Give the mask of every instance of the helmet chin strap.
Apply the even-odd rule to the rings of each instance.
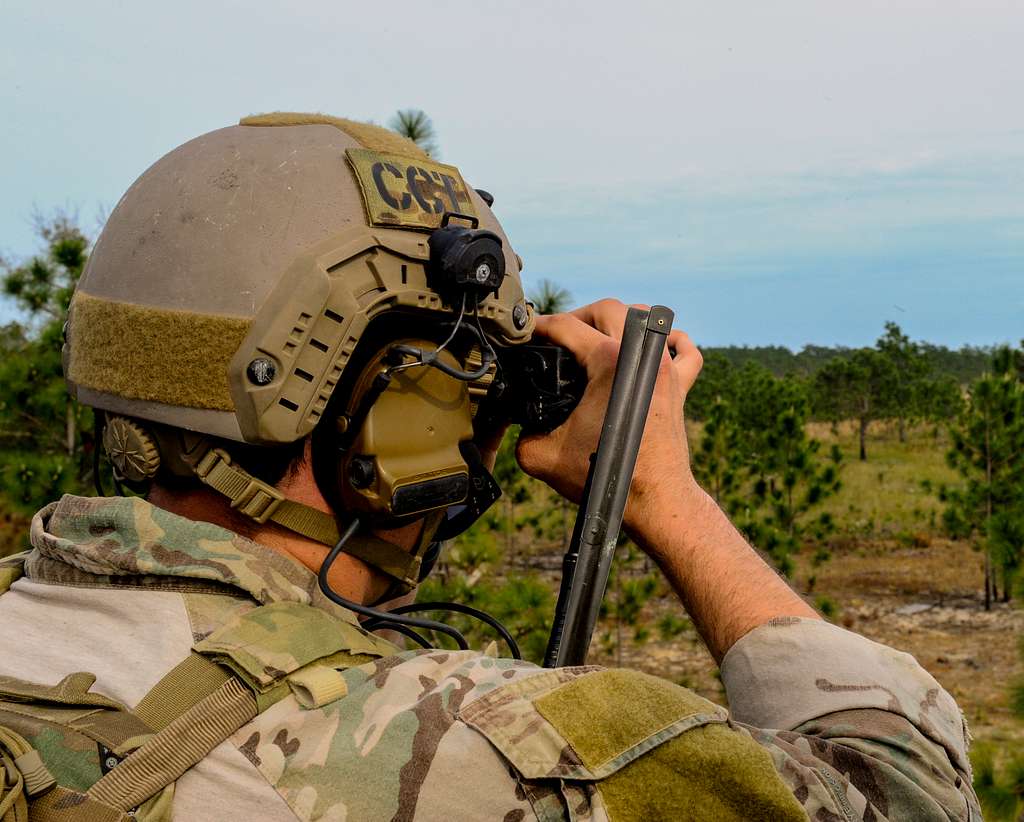
[[[232,508],[260,525],[270,522],[329,547],[333,547],[339,542],[339,528],[334,516],[307,505],[287,498],[280,490],[253,476],[231,460],[230,456],[223,448],[209,447],[192,466],[199,480],[228,499]],[[420,581],[421,562],[443,515],[443,511],[428,513],[420,537],[411,552],[384,540],[370,535],[354,534],[344,543],[344,551],[389,578],[390,584],[382,599],[390,599],[412,591]]]

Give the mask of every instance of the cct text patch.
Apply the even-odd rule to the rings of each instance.
[[[468,188],[457,168],[425,160],[362,149],[348,149],[346,153],[361,188],[370,224],[375,226],[408,227],[431,229],[439,227],[444,213],[449,212],[477,216]]]

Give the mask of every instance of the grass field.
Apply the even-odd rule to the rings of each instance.
[[[838,494],[825,502],[822,508],[835,516],[839,532],[849,535],[912,538],[915,534],[934,533],[939,530],[941,506],[935,493],[924,490],[922,483],[926,481],[934,487],[957,482],[957,475],[946,463],[945,455],[949,445],[946,432],[927,426],[909,430],[906,443],[900,443],[895,427],[875,423],[869,431],[867,462],[859,461],[857,440],[852,423],[845,423],[835,433],[826,424],[811,424],[809,434],[827,444],[838,443],[843,454],[842,489]]]

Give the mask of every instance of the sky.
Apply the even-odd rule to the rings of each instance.
[[[38,250],[31,223],[32,211],[71,210],[90,232],[144,168],[176,145],[251,113],[279,110],[318,111],[384,123],[398,108],[421,107],[435,120],[443,161],[455,164],[470,183],[495,194],[495,211],[524,263],[528,291],[546,277],[569,289],[576,304],[603,297],[669,305],[698,344],[871,345],[891,318],[914,338],[952,346],[1018,341],[1024,336],[1024,6],[1019,0],[958,2],[777,0],[772,1],[576,2],[322,2],[89,2],[0,0],[0,254],[17,261]],[[12,306],[0,306],[0,320],[14,317]]]

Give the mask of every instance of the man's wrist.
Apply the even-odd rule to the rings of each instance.
[[[707,517],[710,508],[717,507],[690,474],[655,483],[634,485],[626,512],[624,526],[631,538],[653,558],[657,560],[669,553],[675,554],[685,549],[685,535],[692,530],[693,526]]]

